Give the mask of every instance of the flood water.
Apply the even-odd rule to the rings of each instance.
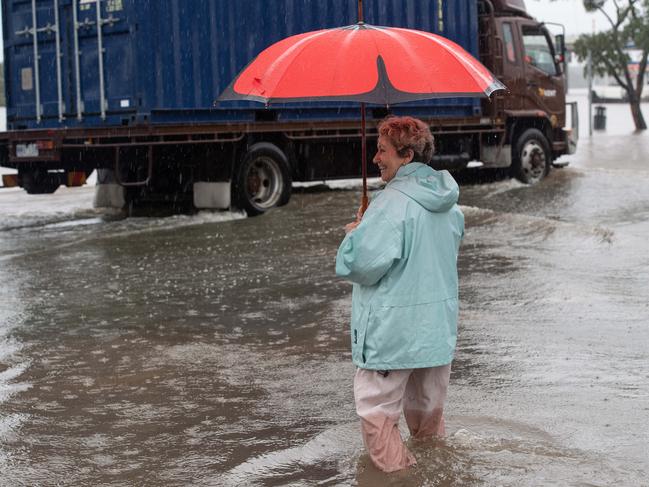
[[[460,202],[466,217],[466,234],[459,259],[461,305],[458,347],[446,409],[448,438],[410,445],[420,463],[414,469],[386,476],[373,470],[364,454],[354,409],[349,344],[350,285],[334,277],[334,257],[346,223],[352,219],[359,200],[359,190],[295,194],[289,205],[254,219],[228,212],[158,218],[129,218],[92,209],[92,188],[60,189],[52,196],[29,196],[18,190],[0,190],[0,485],[254,485],[467,486],[640,486],[649,484],[649,245],[649,133],[633,134],[627,105],[608,105],[608,130],[589,139],[584,111],[579,149],[568,168],[553,171],[542,183],[531,188],[512,180],[493,178],[485,184],[463,183]]]

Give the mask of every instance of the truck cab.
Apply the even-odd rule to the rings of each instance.
[[[498,150],[486,149],[483,161],[494,167],[511,166],[515,176],[525,182],[534,183],[543,178],[551,166],[548,156],[553,162],[559,155],[574,153],[576,146],[577,109],[574,105],[570,107],[570,129],[566,128],[566,87],[563,35],[557,36],[556,45],[546,25],[534,19],[527,13],[523,0],[482,0],[482,25],[485,41],[483,61],[509,89],[509,93],[494,104],[483,104],[484,112],[504,121],[507,130]]]
[[[509,97],[505,107],[509,110],[535,110],[540,108],[550,115],[556,117],[558,123],[562,123],[565,112],[565,78],[551,39],[547,30],[542,24],[523,18],[504,18],[500,19],[499,25],[502,35],[504,52],[503,75],[503,81],[512,89],[517,88],[523,96]]]

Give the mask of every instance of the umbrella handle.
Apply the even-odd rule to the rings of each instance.
[[[367,193],[367,158],[366,135],[366,110],[365,103],[361,101],[361,141],[362,163],[362,172],[363,188],[360,211],[361,217],[369,205],[369,201]]]
[[[361,205],[359,210],[361,215],[362,216],[365,212],[367,209],[369,205],[369,200],[367,194],[363,194],[361,200]]]

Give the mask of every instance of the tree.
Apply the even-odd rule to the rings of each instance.
[[[626,92],[633,119],[637,130],[646,130],[647,126],[641,110],[640,103],[645,82],[645,74],[649,53],[649,0],[612,0],[615,7],[615,13],[612,17],[603,8],[607,0],[583,0],[586,11],[593,11],[598,10],[604,14],[611,26],[610,30],[590,35],[581,35],[575,43],[574,50],[580,60],[586,60],[590,51],[592,58],[593,73],[601,76],[608,75],[613,77],[616,81]],[[626,48],[631,46],[641,52],[638,68],[637,78],[632,74],[630,64],[631,60]]]

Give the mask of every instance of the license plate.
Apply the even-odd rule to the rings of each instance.
[[[39,155],[39,151],[38,147],[36,143],[29,143],[25,144],[16,144],[16,157],[22,158],[27,157],[36,157]]]

